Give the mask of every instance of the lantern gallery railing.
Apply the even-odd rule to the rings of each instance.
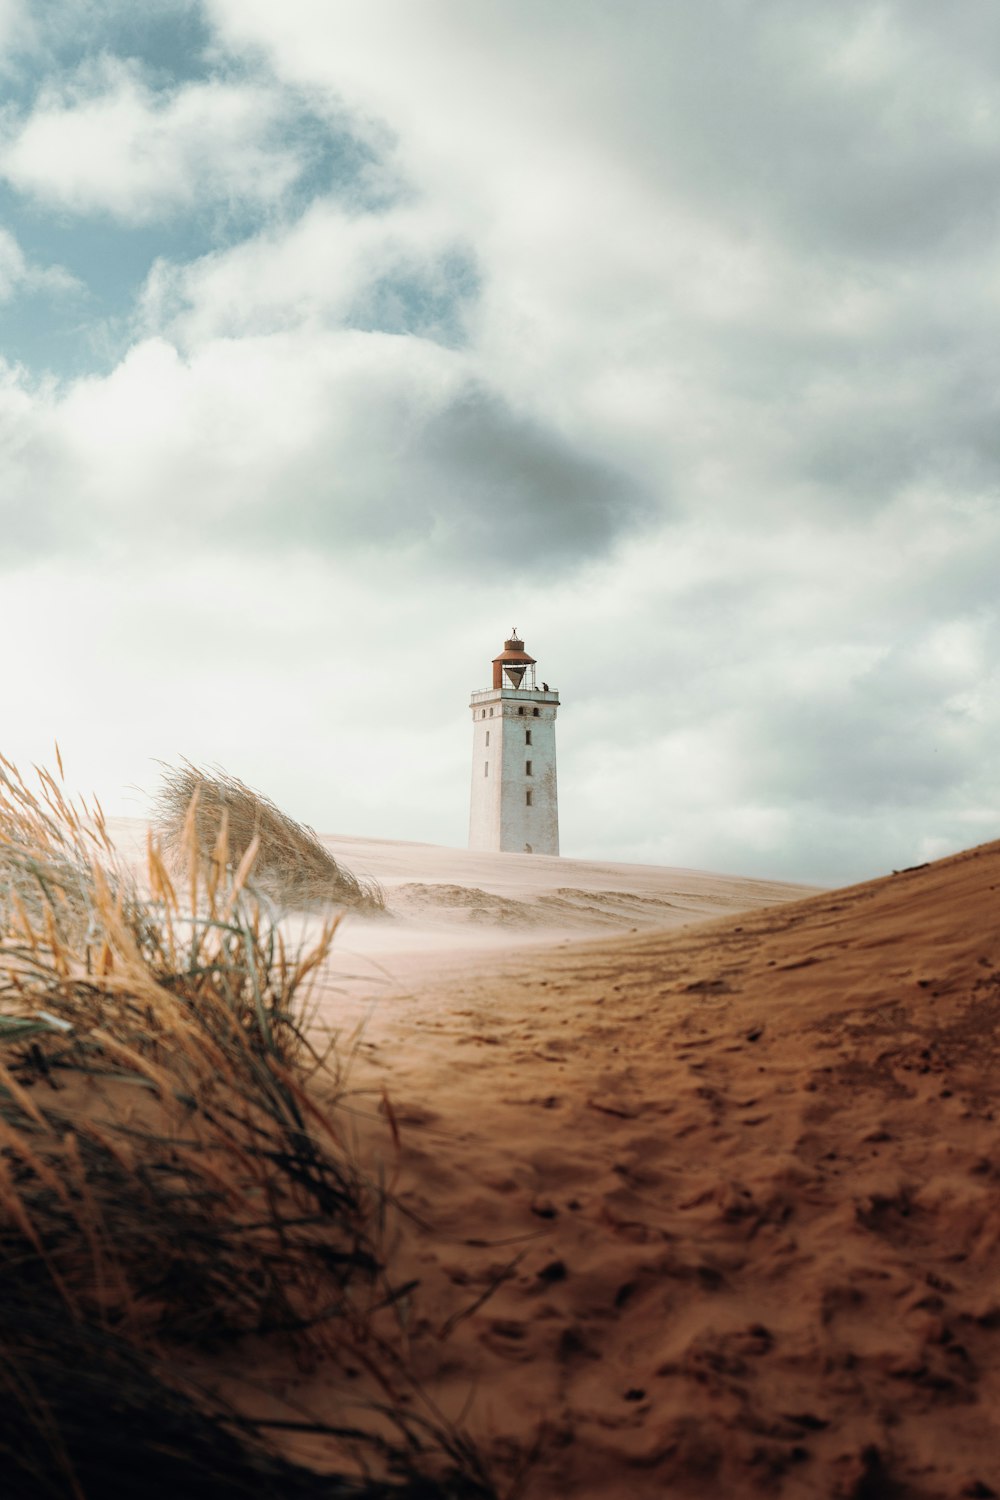
[[[548,702],[559,704],[559,695],[557,691],[540,688],[515,688],[505,685],[500,689],[491,689],[471,693],[471,704],[487,701],[495,701],[498,691],[502,698],[519,699],[529,699],[534,702]]]

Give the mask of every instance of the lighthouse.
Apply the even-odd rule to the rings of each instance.
[[[555,728],[560,696],[545,683],[537,684],[535,659],[528,654],[515,629],[492,664],[492,688],[472,693],[470,706],[473,720],[473,758],[469,848],[479,850],[559,855]]]

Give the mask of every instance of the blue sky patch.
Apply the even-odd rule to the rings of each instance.
[[[230,183],[221,168],[200,184],[194,202],[172,203],[168,194],[132,224],[100,204],[77,207],[49,202],[0,178],[0,226],[15,236],[29,264],[39,267],[62,266],[80,285],[77,290],[25,283],[0,308],[0,353],[6,360],[65,378],[110,369],[128,342],[135,301],[156,259],[183,264],[239,244],[267,226],[292,222],[316,199],[334,195],[360,210],[384,208],[398,190],[391,175],[378,170],[378,151],[333,112],[323,113],[299,91],[279,87],[270,74],[253,72],[216,50],[200,4],[155,0],[142,6],[91,3],[47,23],[42,16],[34,49],[8,61],[5,104],[0,120],[7,141],[15,138],[39,102],[65,90],[88,98],[91,85],[99,93],[117,62],[158,109],[191,85],[211,82],[262,89],[277,106],[277,114],[263,122],[257,145],[281,163],[293,162],[292,176],[270,198],[258,192],[258,183]],[[397,321],[406,314],[388,311],[392,297],[423,323],[447,321],[446,298],[403,288],[383,298],[387,309],[378,316]]]

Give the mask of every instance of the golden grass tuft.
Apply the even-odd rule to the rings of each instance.
[[[62,939],[79,941],[86,933],[93,907],[91,864],[95,858],[111,862],[112,851],[100,805],[74,807],[66,798],[58,781],[44,769],[38,770],[38,791],[30,791],[17,769],[0,754],[0,928],[5,930],[24,917],[52,928]]]
[[[307,1494],[354,1497],[489,1495],[475,1456],[459,1436],[381,1408],[374,1432],[355,1422],[333,1430],[343,1441],[344,1476],[322,1478],[276,1457],[260,1440],[261,1426],[190,1390],[190,1359],[239,1347],[247,1338],[276,1340],[309,1362],[348,1353],[370,1368],[381,1346],[370,1330],[372,1311],[392,1300],[379,1251],[385,1197],[356,1169],[337,1105],[335,1059],[316,1055],[304,1031],[308,984],[330,949],[336,918],[304,949],[293,951],[248,888],[260,835],[254,835],[234,869],[221,821],[213,857],[205,859],[194,805],[186,818],[189,884],[179,891],[152,839],[148,849],[148,897],[117,867],[99,809],[73,806],[45,771],[36,795],[6,761],[0,771],[0,1436],[6,1494],[87,1497],[119,1492],[121,1473],[144,1470],[144,1495]],[[327,1078],[323,1106],[309,1085],[318,1070]],[[378,1482],[351,1478],[368,1467]]]
[[[267,798],[224,771],[206,771],[186,762],[177,767],[166,767],[155,803],[155,822],[164,846],[176,866],[194,854],[204,869],[209,868],[222,847],[237,867],[253,847],[253,887],[284,908],[313,908],[332,904],[366,913],[384,910],[385,896],[377,882],[357,877],[334,859],[311,828],[296,822]]]

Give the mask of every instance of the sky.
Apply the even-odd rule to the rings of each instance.
[[[321,831],[464,845],[473,744],[468,699],[514,625],[562,700],[558,728],[562,852],[835,885],[879,874],[1000,836],[1000,621],[1000,7],[976,0],[631,0],[336,0],[0,0],[0,622],[5,646],[0,752],[24,767],[62,753],[69,783],[117,814],[144,816],[163,760],[221,765]]]

